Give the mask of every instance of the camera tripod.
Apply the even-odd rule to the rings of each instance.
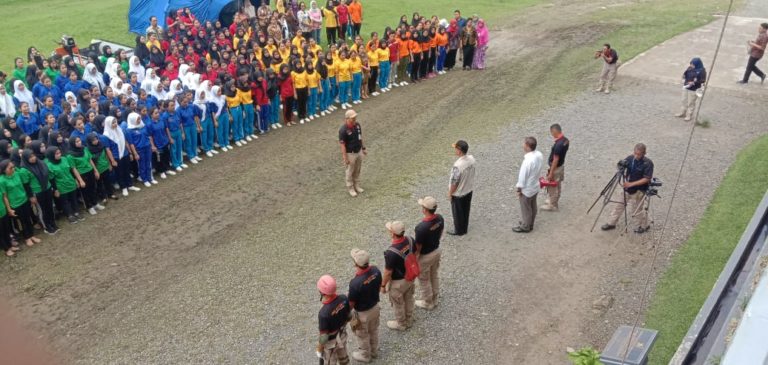
[[[657,188],[651,187],[643,193],[643,197],[634,210],[631,215],[628,215],[627,208],[627,193],[623,191],[624,175],[624,167],[620,167],[608,183],[603,189],[598,197],[588,210],[587,215],[593,209],[598,202],[602,199],[603,203],[601,208],[589,232],[593,231],[606,206],[610,203],[622,204],[624,211],[624,226],[623,233],[627,232],[630,218],[638,215],[644,212],[649,218],[649,226],[653,224],[651,212],[651,197],[655,197],[660,198]],[[615,200],[611,199],[615,190],[619,186],[621,186],[622,192],[622,200]]]

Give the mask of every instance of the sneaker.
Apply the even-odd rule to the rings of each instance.
[[[71,216],[67,217],[67,221],[68,220],[70,224],[76,224],[80,221],[74,216]]]
[[[167,177],[166,172],[165,174],[164,172],[160,174],[160,178],[162,179],[166,179]]]
[[[60,229],[56,228],[50,230],[49,229],[45,229],[44,232],[49,235],[54,235],[60,231]]]
[[[392,320],[386,322],[387,327],[390,329],[398,331],[404,331],[406,330],[406,326],[401,325],[399,322]]]
[[[183,170],[181,166],[179,166],[175,168],[176,171],[181,172]],[[173,171],[169,171],[170,174]],[[174,174],[175,176],[175,173]]]
[[[553,206],[550,204],[545,204],[540,207],[541,210],[546,211],[550,211],[555,212],[559,210],[558,207],[554,206]]]
[[[603,92],[603,88],[601,87],[596,89],[595,88],[595,92]]]
[[[293,115],[296,115],[297,117],[298,113],[297,111],[293,111]]]
[[[181,166],[181,167],[185,169],[189,167],[187,164],[182,163]]]
[[[348,188],[348,192],[350,196],[355,197],[359,194],[355,191],[356,190],[352,188]]]
[[[319,118],[320,116],[320,115],[316,113],[312,116],[315,118]]]
[[[370,95],[375,96],[376,96],[380,95],[379,92],[374,92]]]
[[[364,356],[363,355],[362,351],[354,351],[353,353],[352,351],[351,358],[354,360],[358,362],[364,363],[368,363],[372,360],[371,359]]]
[[[131,191],[137,192],[141,190],[139,187],[132,186],[127,189]]]
[[[105,206],[100,204],[96,204],[95,207],[96,209],[101,210],[105,210],[106,208]]]
[[[308,119],[309,121],[314,120],[314,115],[312,115],[308,117]]]
[[[277,126],[278,128],[282,128],[284,126],[282,124],[278,123]]]
[[[230,146],[224,146],[223,148],[222,146],[222,151],[227,152],[233,148]]]
[[[75,216],[77,220],[81,222],[85,220],[85,217],[81,216],[79,213],[75,213]]]
[[[151,182],[151,184],[156,185],[160,183],[156,180],[154,178]]]
[[[241,140],[241,142],[244,146],[245,145],[248,143],[246,140]]]
[[[611,90],[610,92],[610,89],[605,89],[604,93],[606,94],[610,94]]]
[[[362,187],[356,186],[354,188],[357,193],[360,194],[364,192],[364,189],[360,188]]]
[[[88,213],[91,215],[97,215],[97,211],[93,207],[88,209]]]
[[[650,226],[645,226],[647,227],[639,227],[633,231],[637,234],[642,234],[647,232],[650,230]]]
[[[175,176],[176,174],[177,173],[172,170],[168,170],[167,173],[169,175]]]
[[[144,182],[144,186],[146,187],[150,187],[152,186],[151,182]]]
[[[300,119],[299,123],[302,124],[306,123],[305,122],[305,120],[304,119]]]
[[[198,160],[195,158],[193,158],[189,161],[193,164],[198,164]]]
[[[277,129],[277,125],[276,124],[272,124],[271,127],[274,131],[275,130]]]
[[[258,136],[254,135],[252,135],[252,139],[255,140],[259,138]]]
[[[239,141],[236,141],[235,144],[236,146],[241,147],[242,145],[243,144]]]
[[[126,188],[127,189],[122,189],[122,195],[125,197],[127,197],[129,193],[128,194],[128,189]]]
[[[435,307],[436,306],[427,304],[427,302],[423,300],[416,300],[415,302],[415,306],[416,306],[423,309],[430,310],[434,309]]]
[[[612,224],[603,224],[605,225],[601,226],[601,230],[605,231],[612,230],[616,228],[616,225]]]
[[[342,104],[342,106],[341,106],[343,110],[346,110],[347,109],[346,104]]]
[[[206,156],[211,157],[213,157],[213,153],[211,151],[207,151],[209,152],[206,152]]]

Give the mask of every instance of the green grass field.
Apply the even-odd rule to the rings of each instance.
[[[768,180],[753,178],[757,176],[768,176],[768,160],[764,158],[768,153],[768,136],[763,136],[741,151],[736,161],[729,170],[699,224],[686,243],[676,255],[657,286],[656,294],[651,303],[646,320],[646,327],[659,330],[661,334],[658,339],[651,354],[651,364],[666,364],[677,349],[683,337],[687,331],[740,238],[762,197],[768,188]]]
[[[125,0],[2,0],[0,4],[0,14],[4,14],[3,29],[18,30],[0,37],[0,69],[10,74],[15,56],[26,58],[26,52],[29,46],[34,46],[47,56],[57,46],[52,42],[59,39],[62,33],[74,36],[80,47],[88,46],[91,39],[98,38],[132,46],[135,42],[135,35],[128,32],[127,16],[129,1]],[[364,9],[363,34],[368,34],[373,31],[381,32],[386,26],[396,25],[401,15],[405,14],[410,18],[414,11],[426,16],[436,15],[441,18],[450,18],[457,7],[466,15],[477,14],[491,21],[502,14],[509,14],[515,10],[539,3],[542,0],[421,0],[417,2],[406,0],[395,0],[389,1],[371,0],[363,1]]]

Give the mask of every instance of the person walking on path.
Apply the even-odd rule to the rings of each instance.
[[[547,202],[540,208],[545,211],[557,211],[559,208],[559,201],[561,193],[561,186],[564,179],[564,167],[566,155],[569,148],[569,140],[563,134],[561,126],[557,123],[550,126],[550,133],[555,140],[550,153],[548,160],[549,167],[546,178],[549,181],[553,181],[557,183],[555,186],[547,186],[546,189],[548,197]]]
[[[689,66],[683,74],[682,79],[683,84],[682,97],[682,104],[680,112],[674,116],[679,117],[684,117],[684,121],[690,121],[692,117],[696,102],[699,97],[699,93],[707,78],[707,74],[703,64],[700,58],[696,57],[691,60]]]
[[[522,218],[520,224],[512,230],[518,233],[526,233],[532,231],[537,212],[537,206],[536,199],[539,192],[539,179],[543,164],[543,156],[541,152],[536,150],[537,142],[534,137],[526,137],[523,146],[525,153],[523,162],[520,168],[518,179],[516,186],[516,193],[519,198]]]
[[[414,301],[414,282],[406,280],[405,276],[406,272],[405,259],[411,252],[413,239],[405,235],[405,226],[403,222],[399,221],[385,223],[386,230],[388,230],[391,238],[391,246],[384,252],[385,268],[381,285],[381,293],[385,293],[389,292],[389,299],[394,310],[395,320],[387,321],[386,324],[388,328],[398,331],[404,331],[412,326],[413,321]]]
[[[430,196],[417,200],[422,210],[424,217],[418,224],[415,229],[415,252],[418,258],[420,270],[420,274],[418,278],[419,285],[420,299],[415,301],[416,306],[424,309],[431,310],[435,308],[439,292],[439,283],[438,272],[441,257],[440,242],[444,228],[444,219],[440,214],[436,214],[437,204],[437,200]]]
[[[752,73],[754,72],[761,80],[761,84],[764,83],[765,75],[756,65],[759,60],[763,57],[768,43],[768,23],[762,23],[758,29],[758,35],[755,41],[747,41],[750,48],[749,57],[747,65],[743,79],[738,82],[741,84],[747,84]]]
[[[345,124],[340,127],[339,134],[339,140],[343,163],[346,169],[345,179],[348,192],[353,198],[364,191],[360,185],[360,175],[363,157],[367,153],[363,141],[360,123],[356,122],[357,113],[351,109],[346,111],[345,116]]]
[[[467,233],[470,213],[470,209],[473,192],[473,188],[475,177],[475,158],[471,155],[467,155],[469,146],[465,140],[460,140],[452,145],[458,158],[453,165],[451,172],[449,185],[448,198],[451,202],[452,211],[454,223],[454,230],[447,233],[451,235],[463,235]]]
[[[380,316],[380,308],[378,304],[380,299],[379,291],[382,283],[382,275],[379,269],[369,263],[370,256],[368,252],[356,248],[351,250],[351,255],[356,268],[355,277],[350,281],[348,298],[350,307],[353,311],[350,326],[358,341],[358,349],[350,355],[355,361],[366,363],[370,362],[372,358],[378,358],[378,331]]]
[[[611,48],[610,44],[606,43],[603,49],[595,53],[595,58],[600,58],[604,61],[599,83],[596,91],[601,92],[603,91],[607,94],[609,94],[617,73],[618,65],[618,55],[616,51]]]
[[[328,365],[345,365],[349,363],[349,359],[346,348],[347,340],[346,326],[350,315],[350,307],[347,296],[336,294],[337,287],[335,279],[329,275],[324,275],[317,281],[317,287],[321,295],[322,306],[318,314],[319,334],[317,350],[316,355],[321,359],[323,364]]]

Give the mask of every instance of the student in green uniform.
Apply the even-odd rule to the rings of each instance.
[[[33,194],[29,185],[28,175],[17,173],[15,166],[10,160],[4,160],[0,162],[0,170],[4,174],[0,179],[0,184],[4,185],[5,192],[4,201],[9,215],[19,221],[21,228],[18,237],[24,240],[27,246],[32,246],[41,240],[34,236],[31,203],[36,203],[36,199]]]
[[[91,154],[99,176],[96,183],[97,197],[101,202],[100,204],[106,203],[108,197],[117,201],[117,197],[114,193],[112,184],[108,177],[113,165],[118,164],[113,158],[110,151],[102,142],[102,138],[95,132],[90,132],[86,138],[87,148]]]
[[[97,197],[96,184],[100,176],[92,159],[92,154],[88,149],[84,148],[84,144],[80,137],[74,136],[69,139],[70,150],[67,156],[71,166],[76,169],[85,185],[80,187],[80,192],[82,196],[89,214],[93,215],[97,214],[96,209],[102,210],[106,208],[97,202]]]
[[[58,202],[71,224],[74,224],[85,219],[79,213],[79,204],[77,196],[77,188],[86,186],[78,172],[70,163],[68,158],[63,158],[61,151],[58,147],[48,147],[46,151],[46,166],[48,167],[50,179],[53,189],[53,193],[54,197],[59,198]]]
[[[47,166],[42,160],[39,160],[37,154],[31,149],[25,149],[22,153],[21,168],[16,172],[28,175],[25,179],[28,179],[30,187],[37,201],[36,207],[39,215],[44,226],[44,231],[48,234],[52,235],[58,232],[59,230],[56,224],[53,203],[53,191],[50,182],[50,177]]]
[[[12,231],[11,218],[8,213],[7,204],[8,201],[6,192],[3,184],[0,184],[0,196],[2,196],[4,203],[0,205],[0,249],[9,257],[14,256],[19,249],[18,247],[12,245],[11,234]]]

